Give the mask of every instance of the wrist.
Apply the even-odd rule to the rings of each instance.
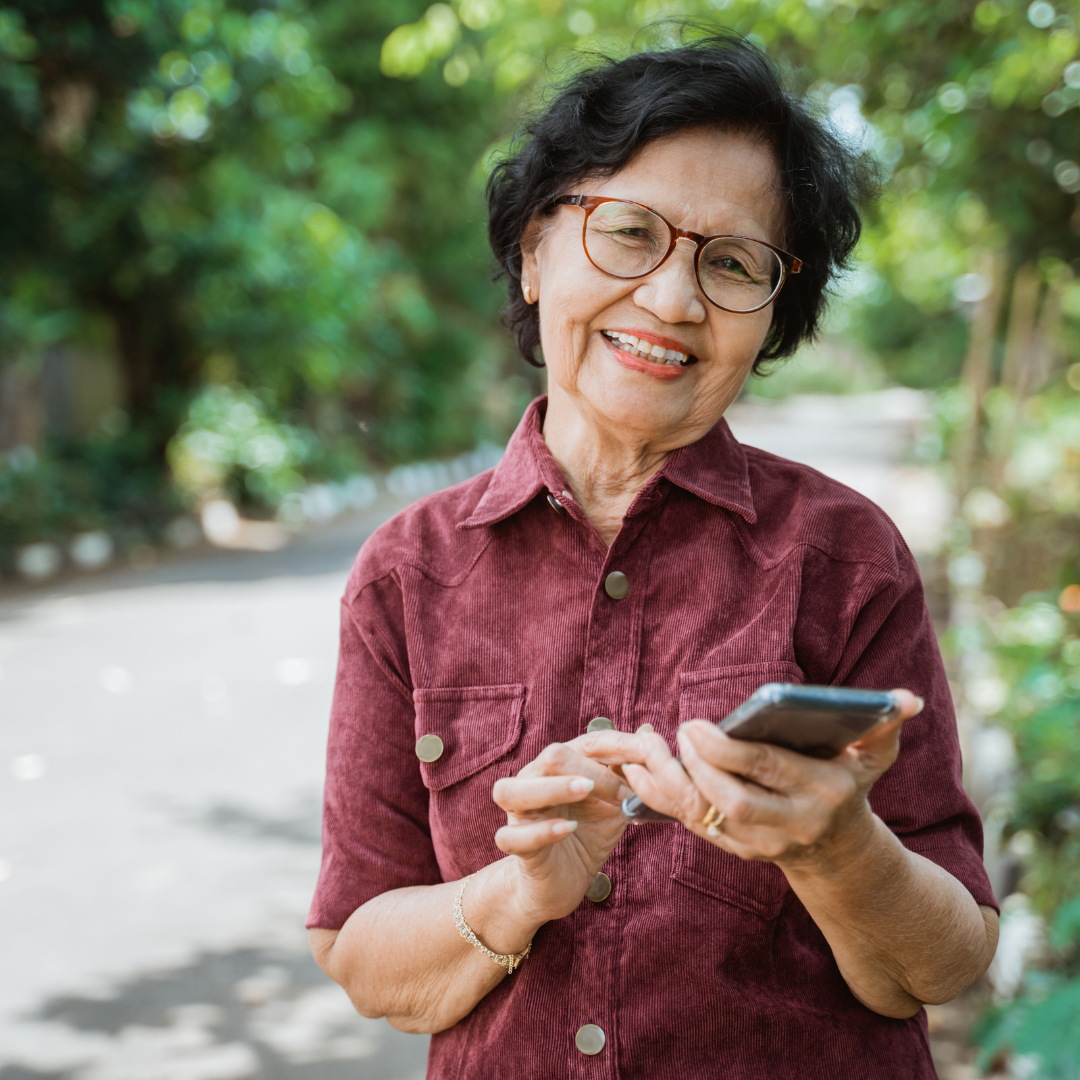
[[[474,932],[489,949],[500,954],[518,954],[529,943],[541,925],[548,920],[539,916],[528,902],[515,857],[511,856],[490,865],[476,875],[466,888],[463,898],[463,914]]]
[[[854,869],[865,866],[866,861],[882,844],[882,831],[892,840],[892,834],[872,810],[865,798],[861,803],[851,809],[826,837],[810,848],[795,854],[791,859],[780,862],[781,869],[789,876],[843,877]]]

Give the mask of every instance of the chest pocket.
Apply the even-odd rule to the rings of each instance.
[[[789,887],[781,870],[771,863],[745,860],[722,850],[684,828],[675,831],[672,876],[674,880],[718,900],[732,904],[765,919],[774,919],[779,914]],[[792,662],[776,661],[686,672],[680,676],[679,723],[699,718],[718,723],[762,685],[768,682],[804,682],[803,672]]]
[[[506,816],[493,801],[492,788],[495,780],[516,771],[513,753],[522,738],[525,686],[518,684],[488,686],[414,689],[415,736],[436,735],[442,742],[442,753],[433,761],[420,761],[420,772],[429,794],[429,824],[434,850],[445,881],[467,875],[502,857],[493,840],[494,832],[506,822]]]
[[[493,686],[414,689],[416,736],[437,735],[444,745],[441,755],[434,761],[421,761],[420,767],[425,786],[432,791],[440,791],[474,775],[512,750],[520,740],[525,687],[519,684]]]

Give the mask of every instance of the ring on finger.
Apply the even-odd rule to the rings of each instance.
[[[726,815],[717,809],[714,805],[710,805],[701,822],[702,826],[706,828],[707,835],[712,836],[718,836],[721,834],[723,825]]]

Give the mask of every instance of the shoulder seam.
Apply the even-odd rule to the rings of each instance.
[[[396,690],[412,705],[413,701],[411,693],[405,686],[411,687],[411,679],[403,686],[400,672],[388,670],[379,657],[368,645],[364,629],[359,625],[352,607],[352,601],[347,601],[343,596],[342,603],[347,610],[348,616],[365,647],[375,662],[388,678]],[[394,644],[387,637],[378,624],[373,622],[371,626],[371,633],[375,635],[389,656],[395,653]],[[367,582],[358,590],[353,599],[355,600],[365,589],[387,577],[392,577],[393,569]]]

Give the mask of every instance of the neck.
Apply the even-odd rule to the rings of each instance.
[[[560,467],[575,498],[606,545],[610,545],[618,533],[627,510],[639,491],[662,466],[671,451],[671,447],[661,447],[642,432],[612,424],[604,417],[584,415],[573,399],[552,382],[542,433],[553,457]]]

